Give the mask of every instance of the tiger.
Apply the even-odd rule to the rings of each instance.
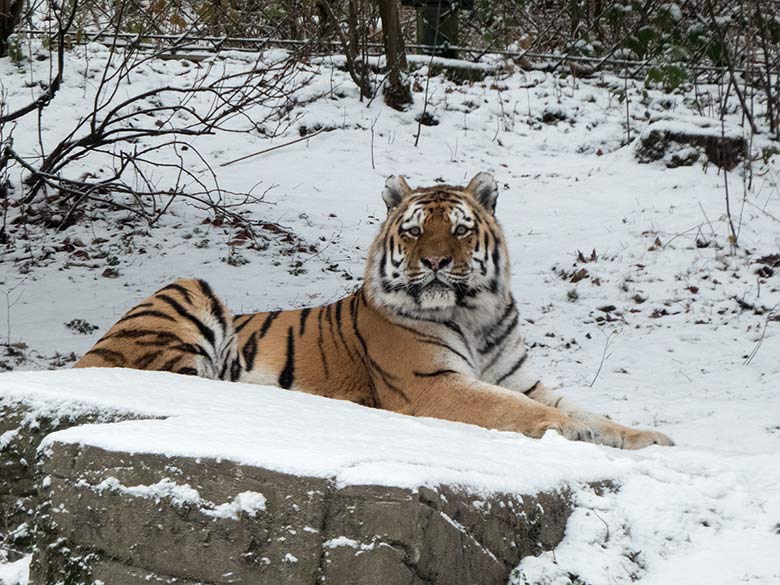
[[[161,289],[125,314],[74,367],[121,367],[165,371],[301,391],[412,416],[429,417],[539,437],[552,430],[566,438],[626,449],[675,444],[662,432],[635,429],[583,409],[544,384],[532,371],[521,327],[521,314],[510,288],[510,261],[506,238],[495,216],[499,187],[491,173],[481,171],[465,187],[443,184],[413,189],[402,175],[389,177],[381,194],[388,212],[369,249],[362,286],[334,303],[299,309],[233,315],[204,280],[181,279]]]

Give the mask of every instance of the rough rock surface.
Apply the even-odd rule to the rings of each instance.
[[[99,422],[110,422],[135,418],[132,413],[111,412],[94,408],[82,410],[77,417],[59,411],[55,405],[43,410],[32,408],[27,404],[0,395],[0,514],[2,518],[0,525],[0,539],[11,553],[28,549],[32,542],[32,524],[36,493],[35,474],[36,451],[42,439],[49,433],[75,425]]]
[[[654,119],[642,132],[637,142],[634,153],[638,161],[645,163],[661,161],[669,167],[689,166],[704,158],[719,167],[731,170],[744,159],[747,152],[747,143],[740,129],[727,126],[723,129],[718,119],[701,117],[678,117],[674,119]]]
[[[274,584],[282,583],[350,585],[503,584],[522,557],[555,547],[561,540],[571,510],[567,490],[530,495],[475,493],[455,486],[423,487],[408,489],[367,485],[340,485],[330,478],[296,476],[226,461],[107,451],[93,446],[51,442],[38,456],[37,470],[32,463],[40,441],[48,432],[72,425],[134,418],[132,414],[97,411],[74,418],[42,415],[39,407],[33,419],[28,405],[2,402],[2,431],[7,433],[2,454],[3,514],[30,528],[25,533],[34,553],[30,577],[30,585],[48,585],[52,583],[131,585],[166,583],[217,585],[231,583]]]

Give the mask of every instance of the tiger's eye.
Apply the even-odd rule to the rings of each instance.
[[[458,225],[455,231],[455,235],[457,236],[461,236],[465,235],[470,231],[468,227],[464,225]]]
[[[407,233],[413,237],[417,238],[422,234],[421,229],[418,227],[414,226],[407,230]]]

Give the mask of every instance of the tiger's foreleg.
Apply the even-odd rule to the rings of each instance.
[[[404,413],[478,425],[487,428],[521,433],[539,439],[547,430],[555,430],[570,440],[594,441],[594,436],[588,425],[567,415],[560,410],[543,404],[516,392],[471,378],[465,374],[447,372],[440,375],[419,380],[408,389],[409,403],[394,409]]]
[[[593,413],[583,409],[573,401],[550,389],[540,382],[538,382],[530,388],[519,392],[524,395],[542,404],[555,408],[565,415],[588,426],[593,432],[595,442],[606,445],[626,449],[640,449],[654,444],[669,446],[674,444],[673,440],[666,435],[657,431],[643,430],[636,429],[619,424],[604,416]]]

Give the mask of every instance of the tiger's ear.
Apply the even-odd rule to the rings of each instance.
[[[386,182],[382,195],[382,197],[389,211],[398,206],[404,198],[413,191],[403,176],[399,175],[389,176]]]
[[[471,193],[474,198],[487,210],[494,215],[496,204],[498,196],[498,185],[492,174],[488,172],[481,172],[474,176],[466,188],[467,192]]]

